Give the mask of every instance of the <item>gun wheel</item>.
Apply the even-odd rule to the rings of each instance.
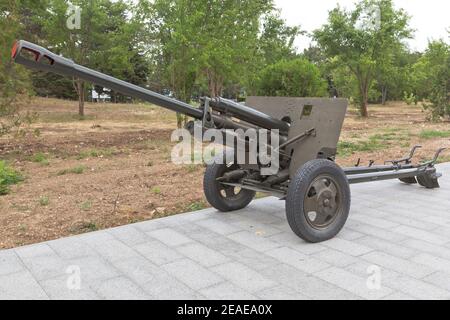
[[[338,234],[345,224],[350,210],[350,188],[344,171],[333,162],[328,160],[317,159],[306,163],[297,173],[290,184],[286,201],[286,212],[288,222],[291,228],[298,236],[306,241],[315,243],[329,240]]]
[[[239,169],[238,165],[232,164],[233,165],[219,164],[212,164],[207,167],[204,178],[204,191],[207,201],[215,208],[220,211],[225,212],[240,210],[248,206],[255,196],[257,192],[231,186],[227,186],[217,181],[217,179],[223,176],[227,172]]]

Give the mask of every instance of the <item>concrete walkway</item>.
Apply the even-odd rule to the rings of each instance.
[[[322,244],[307,244],[294,235],[287,224],[284,214],[284,203],[272,198],[255,201],[248,209],[232,213],[218,213],[211,209],[171,217],[4,251],[0,251],[0,299],[242,299],[450,299],[450,163],[438,167],[444,176],[441,180],[442,189],[429,191],[421,187],[404,185],[396,181],[379,182],[353,186],[352,208],[349,221],[337,238]]]

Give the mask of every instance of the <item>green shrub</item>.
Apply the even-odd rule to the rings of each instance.
[[[4,195],[8,194],[10,190],[9,186],[19,183],[19,182],[23,181],[23,177],[16,171],[7,165],[4,161],[0,161],[0,195]]]
[[[46,166],[49,165],[49,162],[45,154],[40,152],[39,152],[30,157],[30,159],[32,162],[39,163]]]
[[[301,58],[293,60],[284,60],[263,69],[260,75],[257,87],[258,94],[262,96],[280,96],[303,97],[319,97],[327,95],[327,83],[322,77],[319,68],[312,63],[305,59]]]

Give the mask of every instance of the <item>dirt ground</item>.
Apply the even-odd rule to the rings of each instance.
[[[36,98],[25,109],[37,113],[38,119],[29,130],[40,133],[36,135],[29,134],[25,137],[0,137],[0,158],[5,160],[26,178],[23,182],[12,187],[10,194],[0,197],[0,248],[8,248],[136,222],[203,208],[207,206],[202,189],[203,165],[176,166],[170,162],[171,145],[170,136],[176,125],[175,115],[169,111],[148,105],[87,104],[85,120],[80,121],[77,116],[77,103],[63,100]],[[418,154],[417,160],[429,159],[438,147],[450,147],[450,123],[429,124],[420,106],[408,106],[403,103],[392,103],[386,106],[370,106],[371,117],[367,120],[359,118],[355,109],[350,109],[344,125],[337,162],[343,166],[354,165],[360,157],[363,165],[374,159],[378,163],[388,159],[397,158],[406,154],[411,146],[419,143],[424,147]],[[440,161],[450,161],[448,153]]]

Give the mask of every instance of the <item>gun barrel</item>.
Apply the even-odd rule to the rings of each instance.
[[[129,96],[135,97],[154,104],[199,120],[203,119],[204,111],[193,107],[187,103],[173,99],[138,86],[85,67],[77,64],[71,60],[57,55],[42,47],[26,41],[20,40],[15,43],[12,50],[12,58],[15,62],[34,69],[56,73],[64,76],[75,77],[97,84]],[[278,129],[282,134],[286,134],[289,130],[289,125],[285,122],[271,117],[250,107],[242,105],[226,99],[218,98],[211,100],[210,104],[211,108],[226,115],[232,116],[246,122],[268,130]],[[227,124],[226,117],[213,115],[214,122],[221,124]],[[232,128],[239,126],[237,122]],[[27,57],[24,53],[28,53]]]
[[[264,128],[273,130],[274,129],[280,130],[281,133],[286,134],[289,132],[289,124],[281,120],[272,117],[264,113],[257,110],[230,100],[222,98],[216,98],[211,100],[210,104],[213,109],[235,117],[241,120]]]
[[[34,69],[56,73],[65,76],[76,77],[105,87],[124,94],[150,102],[173,111],[185,114],[196,119],[202,119],[203,113],[202,111],[186,103],[165,96],[107,75],[85,67],[76,64],[71,60],[64,58],[53,53],[44,48],[29,42],[21,40],[14,45],[12,53],[12,58],[18,63]],[[29,59],[20,54],[22,50],[32,53],[34,59]]]

